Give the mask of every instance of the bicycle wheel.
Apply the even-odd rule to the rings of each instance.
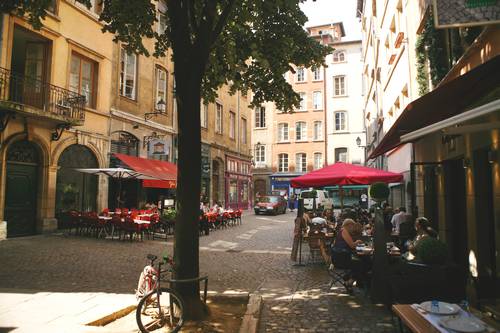
[[[183,311],[184,305],[182,299],[172,290],[168,288],[161,288],[159,291],[155,289],[146,294],[140,301],[136,310],[136,321],[141,332],[153,332],[157,330],[161,330],[161,332],[167,332],[174,333],[179,331],[183,324]]]

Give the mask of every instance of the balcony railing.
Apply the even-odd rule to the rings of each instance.
[[[38,117],[50,119],[58,123],[65,123],[71,125],[83,125],[85,117],[84,109],[86,100],[84,96],[60,87],[38,80],[22,75],[0,67],[0,110],[22,113]]]

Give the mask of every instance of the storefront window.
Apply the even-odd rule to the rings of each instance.
[[[248,190],[248,182],[246,181],[242,183],[241,194],[241,200],[244,205],[247,201],[248,202],[249,195]]]
[[[232,203],[237,203],[238,201],[237,182],[237,180],[232,180],[230,181],[229,196],[229,202]]]
[[[98,166],[96,158],[88,148],[82,145],[75,144],[70,146],[63,151],[59,159],[58,164],[59,169],[57,174],[56,197],[56,213],[60,213],[66,211],[74,209],[80,211],[96,211],[97,185],[98,176],[87,174],[73,170],[76,168],[97,168]]]

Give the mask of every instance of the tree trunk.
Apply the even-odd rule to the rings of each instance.
[[[175,64],[178,79],[176,88],[178,108],[178,167],[177,190],[177,219],[175,228],[174,255],[176,278],[181,279],[197,278],[199,275],[199,199],[201,184],[201,144],[200,121],[200,83],[194,74],[179,69],[184,66]],[[176,286],[185,302],[185,314],[187,319],[196,320],[202,318],[205,313],[203,304],[200,299],[199,288],[199,282],[183,283]],[[181,80],[179,74],[183,76]]]
[[[388,268],[389,268],[386,244],[387,241],[384,228],[384,220],[382,211],[378,203],[375,209],[375,221],[374,244],[373,272],[371,290],[371,298],[374,303],[381,303],[388,304],[389,300],[388,275]]]

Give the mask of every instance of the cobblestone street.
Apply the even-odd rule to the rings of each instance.
[[[344,294],[342,288],[329,288],[329,277],[324,267],[319,265],[294,266],[290,259],[294,213],[285,215],[271,216],[255,216],[251,214],[244,216],[243,225],[217,231],[200,238],[200,269],[202,274],[209,274],[209,292],[258,292],[264,297],[264,307],[261,318],[260,332],[393,332],[389,310],[372,305],[361,292],[352,297]],[[172,254],[172,237],[166,242],[161,240],[137,242],[97,239],[59,234],[11,239],[0,243],[0,288],[60,292],[84,292],[133,293],[147,253],[161,254],[164,250]],[[306,246],[303,253],[306,260],[308,253]]]

